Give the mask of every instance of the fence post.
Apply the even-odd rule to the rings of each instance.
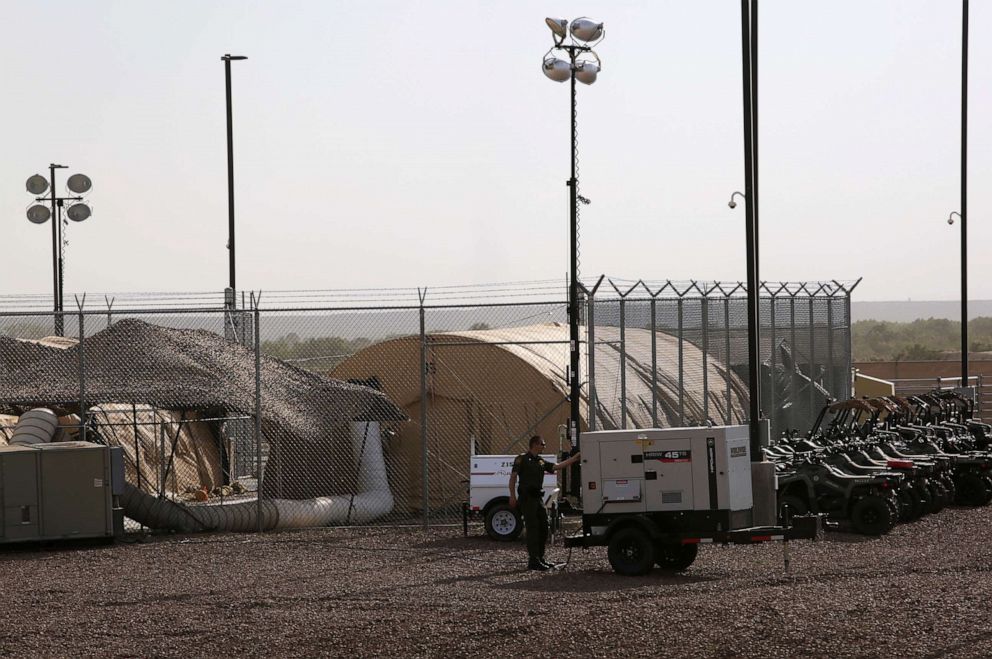
[[[260,312],[256,303],[253,315],[253,330],[255,361],[255,403],[253,433],[253,440],[255,444],[257,471],[257,508],[256,512],[257,518],[258,532],[263,532],[263,509],[262,505],[263,493],[263,483],[264,477],[262,463],[261,430],[261,366],[260,343]],[[282,470],[283,466],[281,463],[278,469]],[[282,455],[280,450],[280,460]]]
[[[815,380],[814,375],[815,361],[815,320],[814,315],[815,309],[814,304],[815,296],[810,294],[809,301],[809,355],[808,359],[809,393],[810,415],[814,417],[816,413]]]
[[[836,386],[836,371],[834,358],[833,313],[833,306],[834,298],[831,293],[827,298],[827,354],[829,382],[828,390],[835,399],[839,399],[839,393]]]
[[[791,382],[792,400],[790,419],[790,424],[794,430],[798,428],[798,412],[799,394],[797,374],[798,370],[798,352],[796,340],[796,311],[795,307],[796,299],[796,293],[790,291],[790,338],[792,357]]]
[[[621,362],[620,367],[621,391],[621,412],[622,416],[621,425],[621,429],[627,429],[627,407],[626,384],[626,354],[625,331],[625,308],[626,300],[622,296],[619,303],[620,307],[620,358]]]
[[[165,468],[165,442],[166,430],[164,416],[158,425],[159,433],[158,473],[158,493],[160,499],[165,497],[165,483],[166,479]]]
[[[730,312],[730,296],[725,293],[724,298],[725,347],[725,361],[724,365],[725,369],[726,397],[725,425],[731,425],[734,421],[732,415],[732,366],[731,343]]]
[[[591,293],[587,298],[587,344],[587,370],[589,387],[588,392],[587,425],[590,431],[595,431],[597,427],[597,400],[595,366],[595,332],[594,299]]]
[[[651,371],[652,417],[652,424],[654,428],[659,428],[657,412],[658,401],[657,390],[657,339],[656,316],[656,299],[652,296],[650,303],[651,323],[650,321],[651,337]]]
[[[135,465],[137,486],[139,490],[142,488],[142,480],[140,446],[137,416],[136,404],[132,401],[132,427],[134,435]],[[221,454],[219,450],[217,454]]]
[[[115,299],[105,295],[105,301],[107,305],[107,328],[112,327],[112,307]]]
[[[701,302],[702,352],[703,384],[703,423],[707,425],[710,419],[709,410],[708,354],[709,342],[708,293],[704,292]]]
[[[684,371],[683,336],[683,299],[680,294],[677,303],[677,328],[678,350],[678,402],[679,420],[680,426],[685,426],[684,409]]]
[[[845,398],[851,398],[853,395],[852,370],[854,357],[853,352],[853,322],[851,314],[851,290],[845,291],[845,307],[846,329],[845,344],[847,348],[847,358],[846,363],[847,375],[845,378]]]
[[[768,410],[766,415],[769,420],[772,437],[775,437],[778,430],[777,425],[778,398],[777,393],[777,370],[776,327],[777,323],[776,314],[776,297],[777,293],[770,295],[769,299],[770,311],[769,315],[770,323],[769,333],[770,337],[770,349],[769,354],[770,374],[769,399]]]
[[[86,405],[85,350],[85,338],[84,315],[80,306],[78,318],[79,345],[79,406],[80,428],[80,437],[81,441],[87,441],[87,410]]]
[[[423,518],[422,522],[424,531],[429,529],[430,506],[429,497],[429,466],[428,437],[427,378],[429,365],[428,360],[424,302],[426,294],[426,288],[422,293],[418,288],[418,293],[420,297],[419,318],[420,340],[420,409],[422,480],[422,512]]]
[[[79,336],[79,440],[86,442],[86,327],[83,312],[83,308],[86,303],[86,293],[83,293],[83,297],[81,300],[77,294],[76,298],[76,306],[79,311],[79,322],[78,324]]]

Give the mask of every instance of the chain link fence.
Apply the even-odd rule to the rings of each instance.
[[[126,469],[125,511],[134,525],[179,530],[259,530],[330,525],[453,523],[461,514],[472,455],[522,453],[531,434],[542,434],[554,450],[568,449],[563,431],[568,418],[568,317],[566,301],[499,301],[499,292],[483,302],[432,304],[423,292],[414,305],[263,306],[256,295],[229,307],[149,304],[145,308],[113,306],[62,314],[63,337],[53,337],[57,324],[51,312],[0,310],[0,445],[8,440],[20,414],[33,407],[50,407],[60,418],[59,439],[94,441],[122,448]],[[581,308],[582,341],[581,402],[584,430],[745,423],[747,412],[747,301],[740,284],[666,283],[656,290],[642,281],[626,288],[615,281],[607,288],[586,289]],[[764,287],[761,303],[761,397],[774,432],[808,427],[825,398],[850,396],[850,286],[797,284]]]

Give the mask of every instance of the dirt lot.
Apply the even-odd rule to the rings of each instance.
[[[36,547],[0,551],[0,589],[4,623],[0,624],[0,654],[22,656],[226,656],[251,655],[288,656],[580,656],[649,655],[992,656],[992,547],[989,543],[992,509],[949,510],[875,540],[832,534],[823,543],[792,543],[793,576],[783,575],[782,544],[732,548],[708,547],[685,575],[623,578],[612,575],[602,550],[576,551],[567,570],[545,575],[523,570],[523,545],[497,545],[478,537],[462,539],[459,529],[446,528],[428,533],[410,529],[322,530],[264,535],[162,536],[147,543],[40,550]],[[567,552],[554,547],[553,557],[564,560]]]

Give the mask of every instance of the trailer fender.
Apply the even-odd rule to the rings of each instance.
[[[615,520],[609,524],[603,536],[608,541],[611,536],[618,531],[625,528],[634,527],[639,528],[643,531],[650,537],[654,539],[660,538],[661,530],[655,522],[646,516],[638,515],[632,515],[630,516]]]
[[[501,497],[496,497],[487,502],[483,508],[480,512],[483,517],[485,517],[493,506],[500,504],[509,504],[509,496],[499,496]]]

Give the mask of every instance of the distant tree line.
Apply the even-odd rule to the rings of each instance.
[[[856,321],[852,327],[854,361],[905,361],[943,359],[947,353],[960,353],[960,322],[938,318],[929,318],[906,322],[895,322],[871,320]],[[992,317],[980,317],[969,321],[969,352],[992,352]]]
[[[14,322],[0,326],[0,335],[7,336],[13,338],[35,340],[51,336],[54,332],[51,325],[28,321],[16,321]]]
[[[302,339],[294,332],[277,339],[261,342],[261,349],[263,354],[282,359],[301,367],[311,370],[325,372],[332,369],[346,358],[375,342],[368,338],[347,339],[340,337],[325,337]]]

